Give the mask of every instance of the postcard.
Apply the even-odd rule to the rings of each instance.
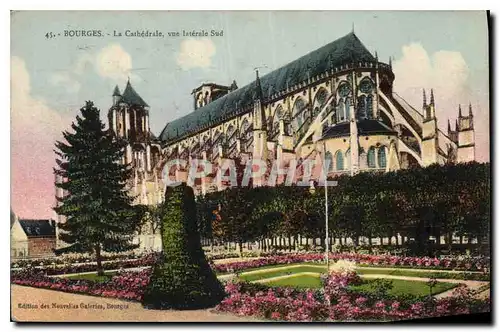
[[[10,216],[11,322],[326,322],[332,324],[351,322],[491,322],[491,219],[489,11],[11,11],[11,207]]]

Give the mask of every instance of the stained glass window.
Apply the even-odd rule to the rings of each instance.
[[[378,159],[379,167],[381,168],[385,168],[386,166],[386,153],[385,148],[383,145],[378,151]]]
[[[331,152],[327,151],[325,157],[325,164],[324,166],[329,172],[333,170],[333,158]]]
[[[367,154],[367,163],[369,168],[375,168],[376,166],[375,153],[375,149],[372,147],[370,147]]]
[[[342,152],[339,150],[338,150],[335,155],[336,165],[336,169],[339,170],[343,170],[344,168],[344,160]]]
[[[373,98],[370,94],[366,99],[366,117],[369,119],[373,118]]]

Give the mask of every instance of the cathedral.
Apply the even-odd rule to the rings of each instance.
[[[351,175],[361,172],[384,172],[413,167],[425,167],[434,163],[465,162],[475,160],[475,145],[472,109],[464,110],[458,105],[458,118],[453,129],[449,122],[446,133],[438,128],[433,90],[423,92],[421,107],[412,106],[393,90],[394,75],[391,63],[380,62],[377,55],[372,55],[353,32],[260,77],[257,71],[255,80],[239,88],[235,81],[228,85],[205,83],[192,90],[193,110],[186,115],[168,123],[157,137],[151,132],[149,125],[149,107],[128,81],[122,93],[117,86],[112,94],[113,102],[108,113],[109,127],[117,137],[125,139],[128,143],[123,162],[132,164],[134,171],[131,186],[139,204],[153,205],[162,202],[166,177],[185,182],[192,159],[207,161],[213,165],[221,165],[228,160],[243,162],[257,159],[269,161],[287,167],[295,160],[299,166],[307,160],[324,160],[329,178],[346,173]],[[196,195],[223,189],[226,184],[219,180],[214,172],[205,174],[193,184]],[[158,243],[145,234],[139,240],[144,249],[157,247]],[[176,164],[164,171],[165,165],[174,160]]]

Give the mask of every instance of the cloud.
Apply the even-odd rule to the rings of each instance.
[[[433,88],[437,98],[442,101],[452,101],[463,95],[467,88],[467,82],[469,75],[469,69],[465,61],[460,52],[448,51],[439,51],[429,56],[427,52],[421,44],[413,43],[412,44],[403,46],[403,57],[399,60],[394,62],[394,71],[396,76],[395,83],[395,90],[402,93],[407,92],[411,92],[411,98],[418,98],[418,106],[422,101],[422,88],[429,89]],[[418,91],[418,96],[412,95]],[[458,108],[458,103],[453,107]]]
[[[128,53],[118,44],[111,44],[100,51],[97,55],[95,59],[95,65],[97,72],[101,77],[108,78],[121,81],[126,79],[131,76],[132,64],[132,59],[129,53]]]
[[[71,73],[65,71],[63,72],[59,72],[51,75],[49,78],[50,83],[55,86],[62,86],[66,88],[67,92],[72,93],[76,93],[80,90],[81,84],[75,79]]]
[[[64,87],[68,93],[77,93],[81,87],[79,80],[90,71],[95,71],[100,77],[112,80],[114,84],[119,83],[124,83],[129,77],[135,81],[139,81],[142,79],[137,75],[132,73],[132,59],[129,53],[124,50],[121,45],[115,43],[102,48],[99,52],[95,53],[84,52],[80,54],[70,69],[52,74],[49,78],[49,83],[55,86]]]
[[[188,70],[192,68],[209,68],[211,65],[211,58],[215,55],[216,51],[216,47],[211,39],[204,38],[202,39],[187,39],[182,41],[180,46],[180,50],[177,56],[177,64],[184,70]]]
[[[461,104],[464,112],[468,112],[468,103],[472,102],[474,118],[476,143],[476,159],[483,161],[489,160],[489,117],[487,85],[479,86],[472,83],[472,74],[464,58],[460,52],[444,50],[438,51],[430,55],[420,43],[414,43],[403,46],[401,58],[393,62],[393,70],[395,74],[394,90],[417,109],[421,111],[422,99],[422,89],[426,89],[428,102],[430,97],[430,89],[434,89],[438,125],[446,134],[447,130],[447,120],[454,124],[455,120],[458,116],[458,105]]]
[[[70,120],[65,118],[55,110],[51,109],[43,99],[31,95],[30,77],[23,59],[14,55],[11,59],[11,178],[12,204],[15,213],[23,217],[39,218],[52,217],[50,207],[54,205],[54,190],[52,168],[55,164],[54,142],[62,138],[61,132],[68,126]]]

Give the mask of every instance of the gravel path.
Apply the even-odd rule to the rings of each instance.
[[[213,309],[180,311],[176,310],[149,310],[142,308],[141,303],[123,301],[115,299],[73,294],[55,291],[15,285],[11,285],[11,320],[21,322],[256,322],[260,320],[252,317],[240,317],[232,315],[214,313]],[[49,309],[41,308],[42,304],[47,304]],[[52,308],[53,303],[60,308]],[[28,308],[29,305],[38,307],[36,308]],[[21,308],[24,304],[25,308]]]

